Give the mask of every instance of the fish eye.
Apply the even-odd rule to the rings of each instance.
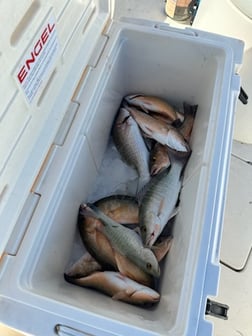
[[[147,263],[146,266],[147,270],[151,270],[152,268],[152,267],[151,263]]]
[[[142,226],[140,230],[145,233],[147,232],[145,231],[147,231],[145,226],[143,226],[143,228]]]

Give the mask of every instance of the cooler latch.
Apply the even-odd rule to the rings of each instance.
[[[208,299],[207,300],[205,314],[208,315],[209,315],[222,319],[227,320],[228,318],[227,314],[229,307],[228,305],[224,304]]]
[[[93,334],[87,333],[83,331],[76,329],[75,328],[60,324],[57,324],[55,327],[55,331],[58,336],[94,336]]]
[[[246,105],[248,102],[248,96],[247,94],[241,86],[240,89],[239,97],[238,97],[242,103]]]

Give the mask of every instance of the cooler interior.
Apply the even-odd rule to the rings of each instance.
[[[72,320],[76,311],[83,312],[83,318],[87,324],[90,316],[95,316],[98,327],[100,317],[164,335],[178,335],[185,327],[190,310],[190,301],[193,289],[195,272],[199,261],[199,249],[203,227],[207,224],[204,216],[209,187],[209,176],[212,166],[214,149],[216,145],[216,131],[220,109],[220,99],[225,67],[225,52],[220,46],[202,41],[200,37],[196,38],[193,33],[182,34],[177,32],[172,33],[162,32],[157,29],[147,33],[142,28],[136,29],[124,28],[112,34],[97,65],[92,68],[89,75],[89,81],[80,82],[80,88],[74,100],[80,105],[64,144],[56,148],[40,187],[41,197],[16,260],[29,251],[24,259],[20,279],[20,287],[31,294],[72,307]],[[161,301],[153,307],[148,309],[116,301],[94,290],[78,287],[64,281],[63,273],[72,255],[74,247],[78,243],[77,216],[80,203],[92,197],[97,199],[116,190],[113,178],[114,174],[107,175],[107,185],[111,186],[110,190],[100,189],[94,194],[98,181],[102,180],[101,169],[102,161],[108,159],[105,155],[110,138],[111,127],[123,96],[132,93],[143,93],[162,97],[181,109],[183,101],[199,105],[190,142],[192,153],[185,171],[180,199],[180,210],[175,219],[173,231],[174,240],[171,249],[164,262],[159,286]],[[111,171],[117,171],[118,160],[113,157]],[[125,178],[126,170],[122,169],[116,178]],[[134,179],[134,173],[129,167],[129,178]],[[77,253],[82,254],[82,246]]]

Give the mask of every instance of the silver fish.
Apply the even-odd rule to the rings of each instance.
[[[96,289],[112,297],[113,300],[118,300],[133,304],[142,305],[149,303],[154,303],[160,301],[160,294],[154,290],[148,287],[138,283],[129,278],[124,276],[117,272],[103,271],[105,272],[96,272],[86,277],[83,277],[78,279],[69,277],[65,273],[65,278],[68,282],[84,287],[88,287]]]
[[[154,118],[147,114],[136,109],[136,108],[131,107],[127,109],[135,120],[146,136],[154,139],[161,144],[166,145],[172,149],[183,152],[189,152],[190,148],[188,143],[175,127],[167,124],[161,120]]]
[[[184,117],[183,114],[178,111],[167,102],[165,100],[155,96],[151,96],[140,94],[133,94],[131,95],[125,96],[124,99],[127,103],[140,109],[147,113],[155,113],[160,115],[166,118],[166,120],[168,119],[172,123],[176,122],[178,120],[183,121]]]
[[[128,258],[132,262],[145,272],[156,277],[160,277],[160,270],[158,262],[153,252],[149,248],[145,248],[138,234],[134,231],[116,222],[107,216],[95,206],[91,205],[91,207],[85,204],[81,204],[82,212],[85,216],[92,216],[101,220],[103,224],[102,232],[105,234],[113,248],[119,254]]]
[[[115,144],[124,161],[136,169],[139,177],[139,184],[137,189],[141,189],[150,179],[149,164],[149,152],[147,148],[143,138],[140,130],[136,122],[132,117],[129,112],[126,108],[120,108],[112,129],[112,136]]]
[[[189,156],[187,152],[183,159],[178,159],[177,154],[172,151],[169,152],[171,163],[171,168],[165,170],[159,174],[153,177],[149,183],[145,188],[145,192],[142,198],[139,211],[139,219],[142,239],[145,245],[149,247],[153,245],[164,228],[174,211],[182,184],[181,175],[182,170]]]

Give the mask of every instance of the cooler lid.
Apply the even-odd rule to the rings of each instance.
[[[80,1],[64,0],[48,0],[36,1],[24,0],[19,2],[5,1],[0,2],[1,22],[3,28],[0,32],[0,82],[1,90],[0,113],[0,258],[4,251],[7,243],[38,173],[52,144],[78,84],[83,73],[89,64],[90,57],[111,15],[111,5],[114,1],[102,0],[84,0]]]

